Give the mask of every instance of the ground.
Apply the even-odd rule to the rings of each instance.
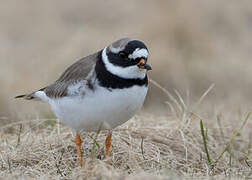
[[[28,120],[10,123],[0,128],[0,160],[1,165],[0,178],[5,179],[99,179],[193,179],[248,179],[252,178],[252,163],[251,146],[252,138],[250,129],[252,124],[249,110],[246,112],[239,110],[233,112],[221,113],[216,114],[216,116],[209,119],[200,115],[207,113],[195,111],[196,108],[205,109],[197,103],[204,99],[208,91],[203,95],[193,108],[186,105],[179,93],[177,98],[170,95],[169,92],[164,90],[171,99],[167,108],[168,113],[167,116],[159,116],[142,112],[125,124],[113,130],[111,165],[107,166],[104,159],[104,143],[107,132],[94,133],[82,133],[84,165],[82,168],[78,166],[73,132],[62,124],[57,123],[57,119],[40,119]],[[208,151],[209,157],[207,157],[206,151]],[[203,127],[199,125],[202,122]]]

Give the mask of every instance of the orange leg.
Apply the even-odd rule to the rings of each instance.
[[[106,164],[109,165],[110,163],[110,151],[111,143],[112,133],[110,132],[106,138],[105,144],[106,146],[106,152],[105,156],[106,160]]]
[[[76,136],[75,140],[77,151],[78,161],[80,165],[81,167],[83,163],[82,158],[82,154],[81,147],[82,141],[79,134],[76,134]]]

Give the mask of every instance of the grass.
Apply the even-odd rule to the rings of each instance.
[[[85,160],[83,168],[78,166],[76,159],[76,152],[73,133],[67,127],[56,123],[56,119],[41,119],[21,121],[6,125],[0,128],[0,175],[1,179],[154,179],[209,179],[213,178],[224,179],[248,179],[252,177],[251,136],[249,126],[251,126],[250,116],[250,112],[241,114],[240,118],[236,121],[224,118],[224,116],[217,115],[212,118],[202,118],[196,110],[200,108],[200,104],[214,86],[212,86],[200,97],[195,106],[186,104],[178,91],[176,91],[174,96],[154,81],[150,81],[162,90],[169,98],[168,108],[173,109],[170,114],[164,117],[158,117],[151,114],[139,115],[135,117],[127,123],[113,130],[111,166],[106,166],[104,159],[104,145],[105,137],[107,132],[91,133],[83,133],[82,138],[84,142],[83,147],[83,155]],[[242,122],[241,128],[237,128],[237,125]]]

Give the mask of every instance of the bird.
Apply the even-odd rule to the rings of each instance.
[[[132,38],[122,38],[105,47],[97,52],[80,59],[66,69],[60,77],[53,83],[45,87],[27,94],[17,96],[14,98],[22,98],[26,100],[37,100],[45,102],[50,105],[52,110],[61,123],[75,130],[76,134],[75,140],[77,152],[77,159],[80,166],[83,164],[82,153],[82,142],[80,134],[83,132],[91,132],[105,130],[108,132],[105,142],[105,160],[106,164],[110,164],[111,145],[112,133],[113,129],[131,119],[141,108],[147,95],[148,87],[148,80],[147,71],[152,70],[151,66],[147,64],[149,51],[143,41]]]

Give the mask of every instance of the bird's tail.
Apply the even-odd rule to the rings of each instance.
[[[19,95],[14,98],[18,99],[16,98],[22,98],[26,100],[41,100],[38,96],[37,97],[35,93],[39,91],[42,91],[46,88],[43,88],[39,90],[31,93],[29,94]]]
[[[33,92],[33,93],[21,95],[16,96],[15,98],[22,98],[26,100],[38,100],[38,97],[35,96],[35,92]]]

